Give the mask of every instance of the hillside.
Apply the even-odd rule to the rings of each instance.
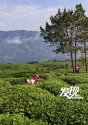
[[[17,31],[0,31],[0,63],[7,63],[11,62],[9,63],[21,62],[38,61],[50,60],[55,59],[62,60],[67,57],[63,56],[65,55],[59,54],[58,55],[53,52],[54,48],[55,47],[49,47],[49,45],[48,44],[44,42],[43,38],[41,37],[39,32],[35,31],[15,30]]]

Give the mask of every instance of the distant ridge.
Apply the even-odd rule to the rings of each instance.
[[[44,42],[43,38],[41,37],[39,32],[37,31],[33,31],[19,30],[15,30],[13,31],[0,31],[0,63],[15,63],[22,62],[39,61],[51,60],[56,59],[61,60],[65,59],[65,56],[61,54],[58,54],[58,55],[53,52],[52,52],[54,48],[55,47],[50,48],[48,44]]]

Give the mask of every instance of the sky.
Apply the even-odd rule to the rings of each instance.
[[[40,26],[45,27],[45,23],[48,22],[50,22],[50,19],[49,19],[51,15],[55,15],[59,9],[63,11],[64,8],[69,9],[74,9],[76,5],[81,3],[83,7],[85,10],[87,17],[88,15],[88,0],[0,0],[0,31],[18,30],[23,30],[34,31],[38,31],[40,30]]]

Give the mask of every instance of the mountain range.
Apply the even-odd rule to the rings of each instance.
[[[49,44],[45,43],[43,38],[40,36],[40,32],[36,31],[17,30],[13,31],[0,31],[0,63],[15,63],[22,62],[39,61],[43,61],[56,59],[59,60],[63,60],[67,58],[65,55],[60,54],[56,54],[52,51],[56,48],[52,47],[49,47]]]

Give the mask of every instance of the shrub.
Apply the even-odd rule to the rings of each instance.
[[[48,123],[40,120],[30,119],[29,119],[26,117],[20,114],[12,114],[14,115],[6,114],[1,114],[0,117],[0,125],[48,125]]]
[[[49,93],[48,91],[44,90],[41,89],[34,86],[27,86],[21,85],[23,86],[13,86],[6,89],[1,89],[0,93],[1,92],[3,94],[0,94],[0,113],[4,113],[9,112],[10,114],[17,113],[21,113],[28,117],[29,118],[36,119],[40,119],[44,121],[46,121],[52,125],[87,125],[88,123],[88,103],[84,103],[84,101],[82,100],[69,100],[63,97],[64,98],[58,97],[56,97]]]
[[[3,80],[5,79],[0,79],[0,88],[4,87],[2,88],[9,87],[11,86],[9,82],[10,81]]]
[[[61,91],[61,88],[64,87],[68,87],[69,85],[63,81],[59,79],[55,79],[51,80],[53,79],[49,79],[42,84],[39,86],[43,89],[46,89],[47,90],[51,93],[55,95],[55,96],[60,95]]]
[[[10,84],[13,85],[22,84],[26,83],[26,78],[13,78],[11,79],[10,80]]]
[[[81,75],[73,75],[69,76],[61,77],[61,79],[71,85],[81,84],[84,83],[88,83],[88,78]]]
[[[83,98],[83,102],[88,102],[88,83],[84,84],[80,84],[78,85],[80,89],[80,90],[79,94],[83,96],[84,100]]]

